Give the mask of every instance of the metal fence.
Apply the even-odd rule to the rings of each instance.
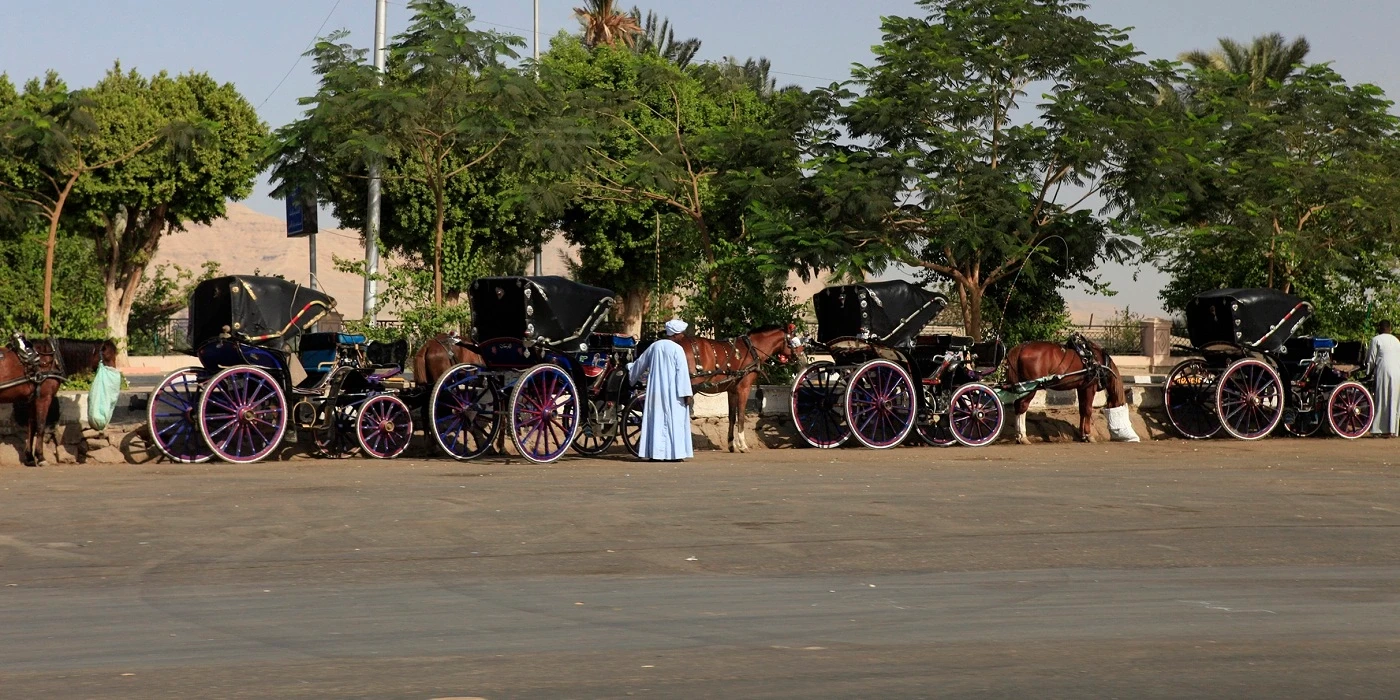
[[[1072,327],[1071,332],[1077,332],[1103,347],[1109,354],[1120,355],[1139,355],[1143,353],[1141,324],[1137,323],[1122,324],[1077,324]]]
[[[168,319],[151,328],[133,331],[128,334],[128,353],[134,356],[156,356],[176,354],[188,350],[188,341],[189,323],[188,319]]]

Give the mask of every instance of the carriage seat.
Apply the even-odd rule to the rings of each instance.
[[[915,340],[915,347],[920,349],[920,354],[945,354],[951,351],[967,350],[973,346],[973,341],[971,337],[949,334],[919,335]]]
[[[329,332],[305,334],[301,337],[298,353],[298,358],[308,378],[298,385],[305,388],[317,385],[328,373],[340,356],[340,349],[345,346],[363,345],[367,341],[364,335]]]

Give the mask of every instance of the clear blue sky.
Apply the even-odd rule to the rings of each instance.
[[[117,60],[142,72],[200,70],[237,85],[273,128],[298,115],[297,97],[312,93],[316,84],[305,60],[296,61],[328,17],[321,34],[340,28],[352,29],[352,40],[368,47],[373,29],[373,0],[47,0],[4,3],[4,41],[0,43],[0,70],[18,82],[54,68],[74,87],[91,84]],[[1400,95],[1400,43],[1393,38],[1400,23],[1400,3],[1385,0],[1095,0],[1087,13],[1097,21],[1132,29],[1133,42],[1150,57],[1173,57],[1185,50],[1211,47],[1220,36],[1242,39],[1269,32],[1306,36],[1313,45],[1313,61],[1330,61],[1352,82],[1375,82],[1391,95]],[[850,63],[870,60],[870,47],[880,41],[880,16],[916,13],[913,0],[654,0],[643,5],[669,17],[680,35],[703,39],[701,58],[768,56],[781,81],[812,87],[847,78]],[[1131,270],[1114,267],[1104,273],[1121,294],[1112,301],[1149,313],[1157,311],[1161,276],[1148,270],[1133,282]],[[493,0],[469,4],[481,21],[528,38],[532,19],[531,0]],[[578,27],[570,13],[577,0],[540,0],[542,45],[559,30]],[[264,182],[246,204],[280,217],[282,205],[267,198]],[[408,13],[402,1],[389,2],[389,34],[402,29]]]

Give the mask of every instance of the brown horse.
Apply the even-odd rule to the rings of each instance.
[[[790,324],[785,327],[769,327],[756,330],[747,335],[727,340],[718,340],[685,336],[672,338],[683,347],[691,369],[692,385],[696,392],[708,394],[727,393],[729,408],[729,448],[731,452],[745,452],[749,450],[745,437],[745,411],[752,386],[764,370],[766,362],[772,358],[784,363],[794,360],[805,362],[802,345],[792,343],[794,327]]]
[[[23,459],[25,464],[33,466],[47,466],[43,448],[43,440],[47,427],[57,423],[57,405],[54,399],[65,378],[94,371],[100,363],[114,368],[118,349],[113,341],[89,341],[66,339],[44,339],[30,342],[30,360],[13,347],[0,350],[0,403],[15,404],[14,418],[17,424],[23,422],[29,424]]]
[[[1086,348],[1098,366],[1085,373],[1085,364],[1079,353],[1070,345],[1046,341],[1033,341],[1017,345],[1009,351],[1007,358],[1007,380],[1012,384],[1061,375],[1069,375],[1039,387],[1015,402],[1016,418],[1016,442],[1029,445],[1026,433],[1025,415],[1038,389],[1057,390],[1077,390],[1080,419],[1079,439],[1083,442],[1092,442],[1093,398],[1101,387],[1107,392],[1107,408],[1116,408],[1126,405],[1126,391],[1113,359],[1099,346],[1085,339]]]
[[[458,344],[456,334],[441,333],[426,342],[413,356],[412,363],[414,381],[420,386],[430,387],[453,366],[463,363],[483,366],[483,360],[479,354],[468,348]]]

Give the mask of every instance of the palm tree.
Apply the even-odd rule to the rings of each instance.
[[[630,48],[634,46],[634,37],[643,31],[640,25],[632,15],[616,12],[614,0],[586,0],[584,7],[574,9],[575,16],[582,25],[583,43],[591,48],[601,45],[615,46],[619,43]]]
[[[1181,54],[1181,60],[1197,68],[1223,71],[1249,76],[1249,87],[1252,92],[1262,90],[1270,81],[1281,82],[1290,77],[1302,63],[1311,48],[1308,41],[1300,36],[1289,42],[1279,32],[1255,37],[1248,46],[1228,38],[1219,38],[1219,48],[1210,52],[1198,50]]]
[[[633,6],[630,15],[634,21],[642,22],[642,31],[634,47],[638,52],[653,51],[682,68],[687,67],[692,61],[701,47],[701,42],[697,37],[678,41],[668,19],[662,19],[653,11],[647,10],[644,21],[639,8]]]

